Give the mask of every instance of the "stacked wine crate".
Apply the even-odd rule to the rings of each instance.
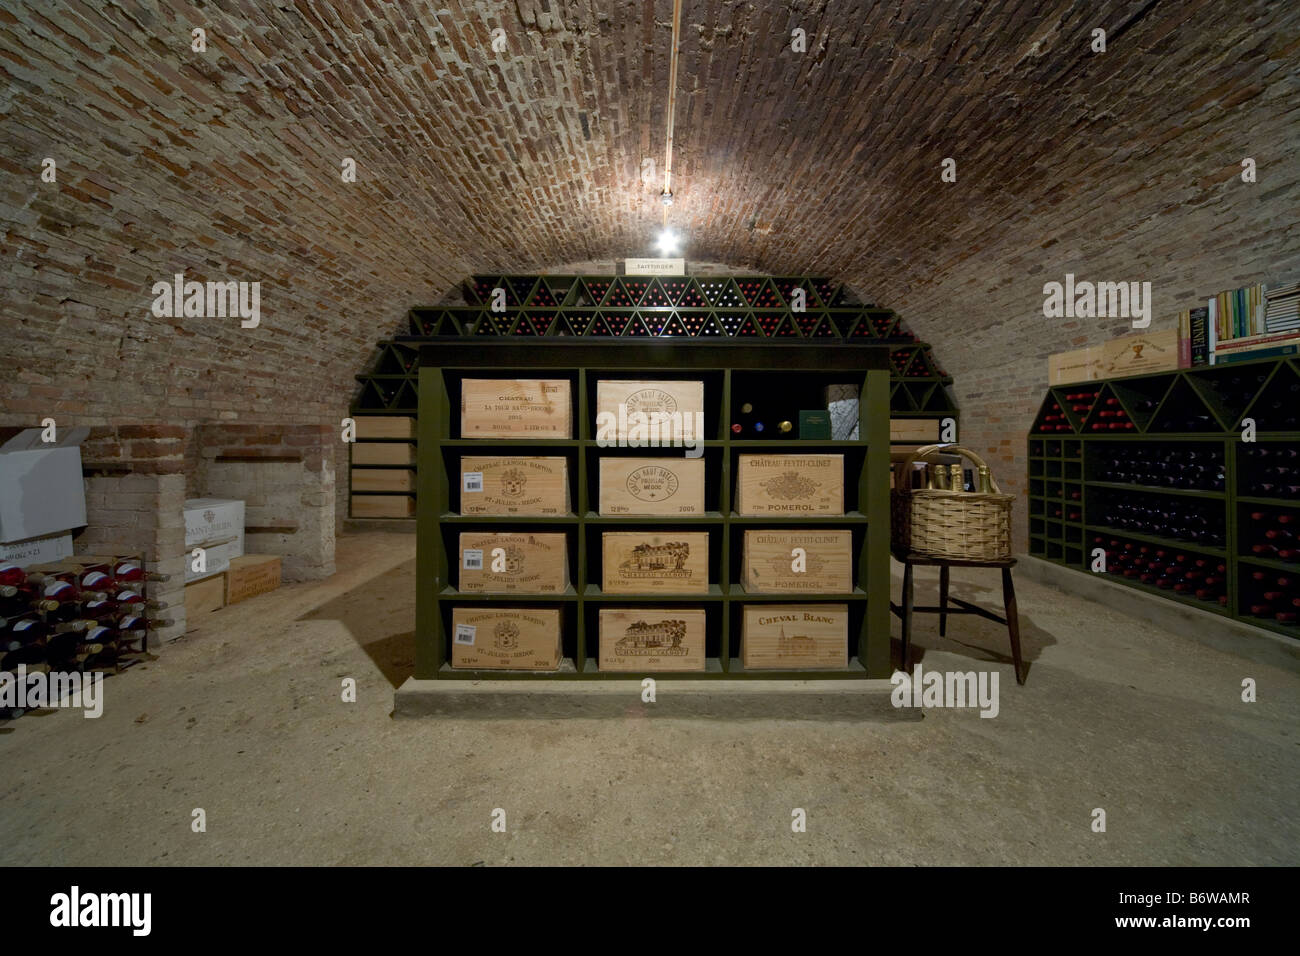
[[[421,356],[418,514],[417,677],[632,677],[662,673],[704,677],[813,676],[885,676],[888,672],[888,478],[889,450],[887,350],[871,346],[806,346],[770,354],[722,343],[681,343],[648,356],[618,344],[573,341],[528,349],[521,343],[443,345]],[[850,382],[860,391],[857,438],[831,438],[825,406],[817,407],[828,386]],[[774,427],[755,430],[752,411],[761,406]]]

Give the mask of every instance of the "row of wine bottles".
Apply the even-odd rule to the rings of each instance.
[[[735,438],[791,439],[798,437],[792,420],[777,415],[757,413],[753,402],[742,402],[737,409],[737,420],[729,426]]]
[[[1089,498],[1089,521],[1112,528],[1133,531],[1166,539],[1190,542],[1212,547],[1223,547],[1225,539],[1221,508],[1207,507],[1193,501],[1159,499],[1149,495],[1129,500],[1113,494],[1101,496],[1094,507]]]
[[[1095,480],[1181,489],[1223,491],[1226,485],[1226,477],[1221,452],[1209,449],[1162,446],[1137,446],[1120,449],[1108,444],[1096,460]]]
[[[1242,598],[1242,611],[1256,617],[1269,618],[1285,624],[1295,624],[1300,610],[1300,577],[1288,574],[1284,575],[1270,570],[1256,569],[1249,573],[1249,580]]]
[[[1241,472],[1238,481],[1238,493],[1261,497],[1300,498],[1300,450],[1294,446],[1271,443],[1249,443],[1242,448]]]
[[[1096,535],[1092,540],[1095,547],[1103,548],[1106,560],[1106,573],[1114,574],[1185,596],[1222,605],[1228,604],[1226,563],[1215,559],[1170,548]]]
[[[1292,562],[1300,562],[1300,514],[1292,511],[1258,509],[1248,513],[1248,521],[1241,524],[1239,547],[1242,553],[1257,557]]]

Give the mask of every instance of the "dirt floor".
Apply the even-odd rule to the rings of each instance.
[[[49,709],[0,726],[0,863],[13,864],[1022,864],[1300,864],[1300,828],[1293,807],[1299,760],[1300,675],[1225,653],[1019,576],[1017,581],[1029,676],[1025,688],[1014,685],[1004,627],[974,617],[955,619],[941,642],[932,617],[918,625],[919,656],[925,669],[1000,671],[1001,710],[994,720],[970,710],[927,710],[922,720],[658,719],[645,707],[615,719],[392,718],[393,690],[413,671],[414,535],[369,533],[339,537],[336,576],[323,583],[299,584],[208,615],[188,637],[166,647],[158,660],[107,680],[102,718]],[[996,607],[1001,596],[995,571],[954,574],[954,595]],[[344,677],[357,679],[358,702],[341,702]],[[1257,681],[1258,703],[1240,700],[1245,677]],[[794,808],[807,811],[807,832],[791,832]],[[206,813],[206,833],[190,829],[195,808]],[[1094,808],[1106,810],[1106,832],[1092,830]],[[506,810],[506,833],[491,828],[495,808]],[[920,603],[936,577],[920,573]]]

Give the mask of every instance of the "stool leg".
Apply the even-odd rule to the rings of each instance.
[[[902,601],[903,605],[902,624],[901,657],[901,671],[908,672],[909,645],[913,610],[913,565],[909,562],[905,562],[903,581],[903,592]]]
[[[1017,683],[1023,685],[1024,681],[1022,674],[1022,657],[1019,630],[1018,613],[1011,570],[1011,568],[1002,568],[1002,575],[1004,598],[1004,611],[1007,622],[1012,649],[1014,665]]]
[[[946,633],[946,627],[949,581],[949,566],[945,564],[940,567],[940,603],[939,626],[939,634],[942,638]]]

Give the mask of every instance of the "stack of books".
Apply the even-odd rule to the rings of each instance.
[[[1183,311],[1180,315],[1180,350],[1185,368],[1300,354],[1300,280],[1268,285],[1259,284],[1217,294],[1200,307]]]
[[[1300,332],[1300,280],[1264,286],[1265,323],[1267,332],[1271,334],[1285,332]]]

